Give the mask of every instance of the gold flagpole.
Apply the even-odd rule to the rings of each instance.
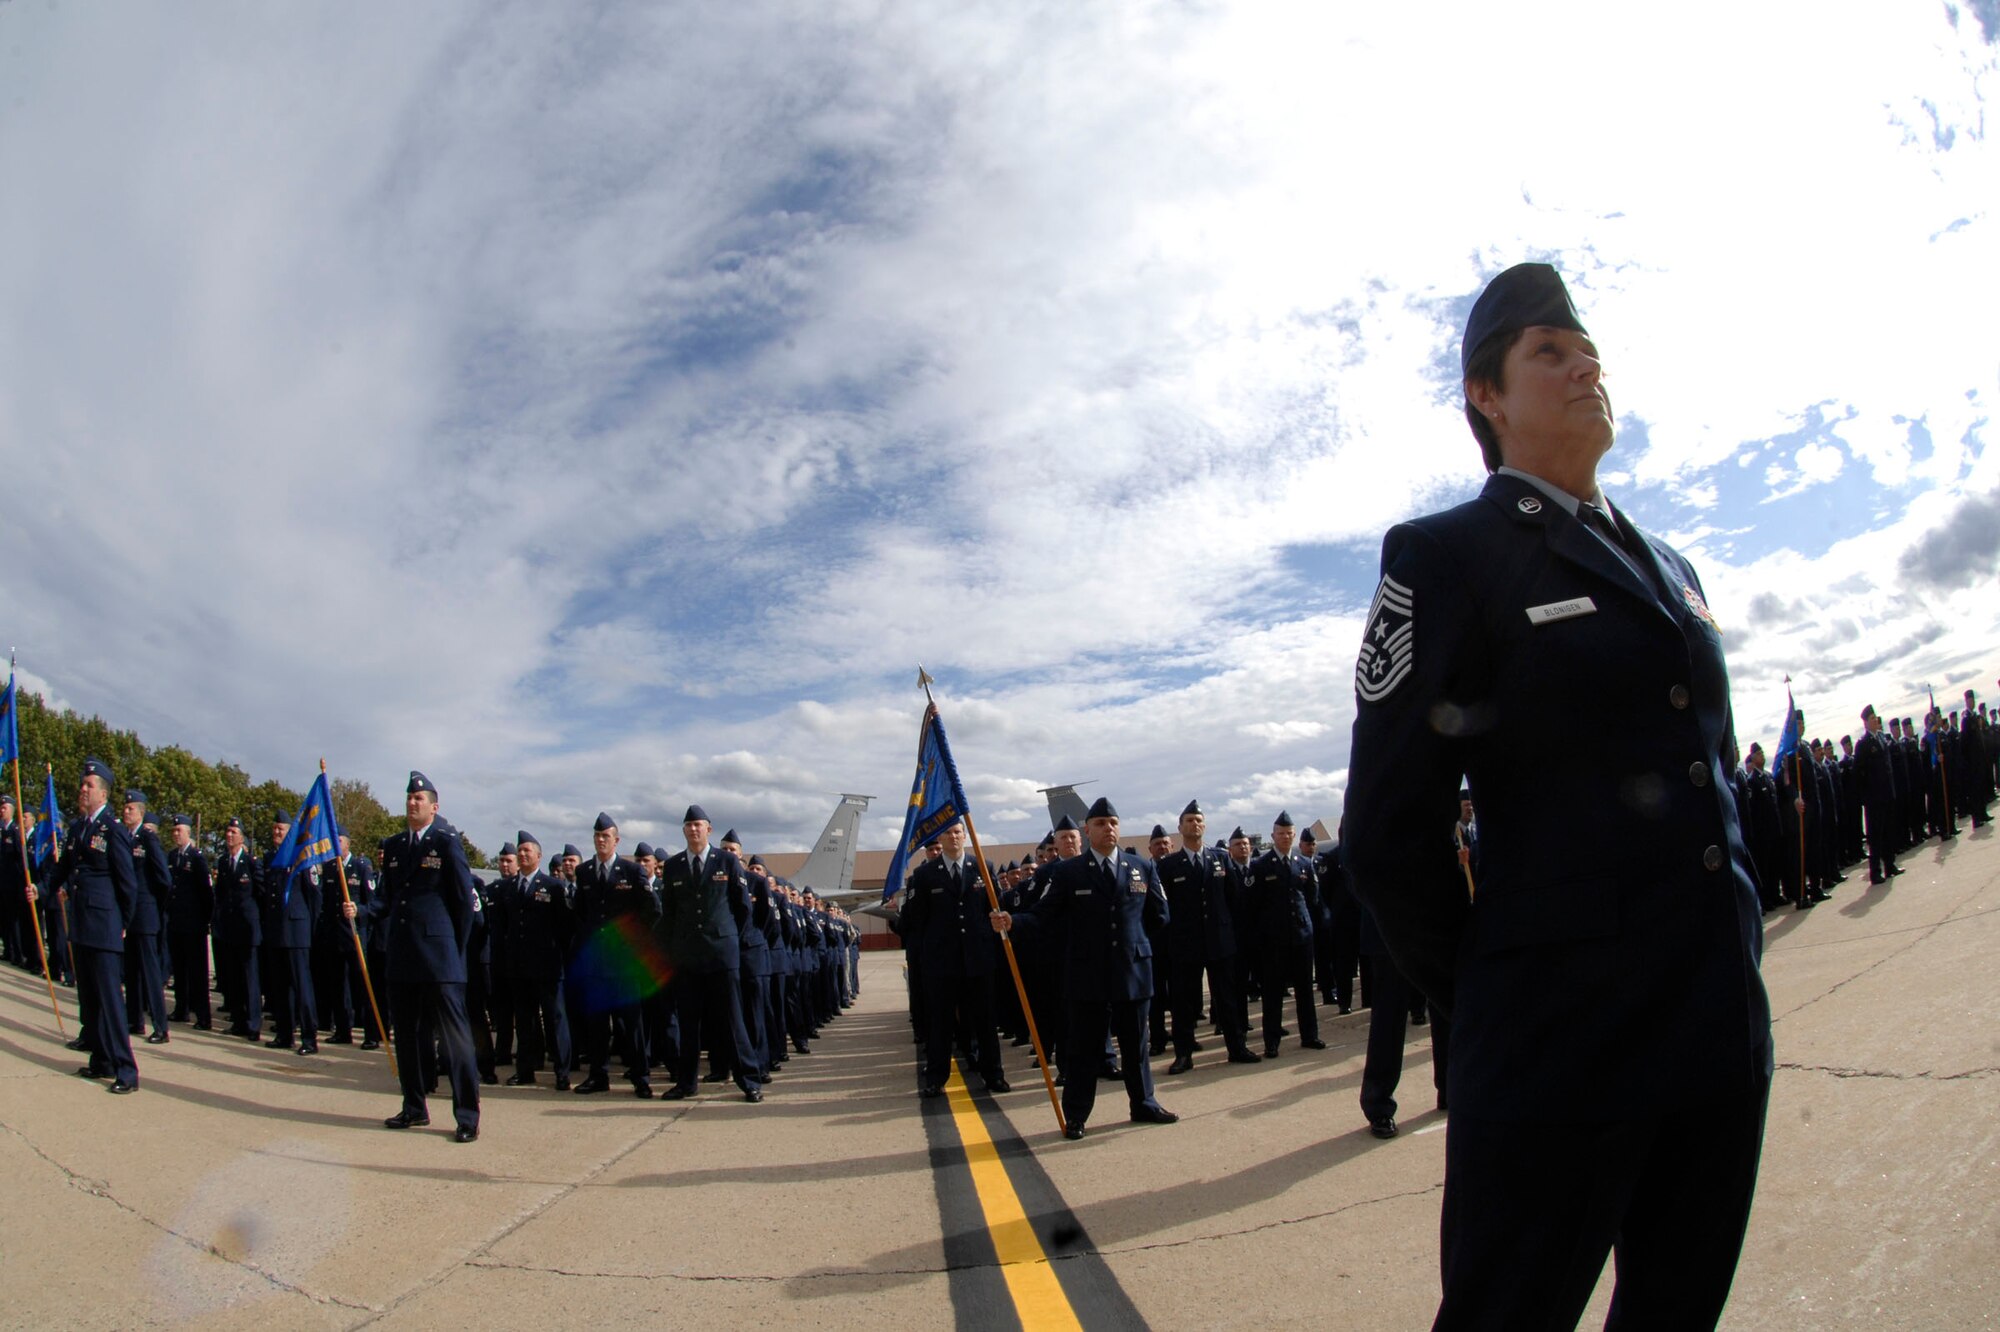
[[[26,836],[19,836],[20,852],[25,883],[30,892],[26,895],[39,955],[42,961],[42,969],[59,1035],[66,1035],[48,962],[46,941],[43,935],[36,899],[32,892],[34,886]],[[14,802],[17,826],[21,823],[22,801],[22,789],[20,779],[21,760],[17,751],[12,762]],[[18,716],[19,696],[17,685],[13,705]],[[14,662],[10,652],[10,681],[12,680]],[[53,829],[50,838],[53,846]]]
[[[66,895],[59,891],[57,895],[58,906],[64,929],[66,951],[68,955],[73,983],[78,980],[74,958],[74,945],[66,903]],[[58,861],[61,857],[61,844],[51,827],[51,857]],[[52,777],[52,766],[45,762],[45,777]]]
[[[1066,1132],[1067,1126],[1019,966],[1009,933],[1003,930],[1000,938],[1027,1025],[1030,1039],[1060,1131]],[[993,880],[969,811],[961,811],[982,881],[988,897],[990,910],[997,912],[1001,910]],[[929,687],[933,681],[920,665],[920,685],[925,691],[929,716],[937,717],[937,709]]]
[[[360,966],[365,992],[392,1071],[392,1075],[400,1079],[388,1030],[383,1022],[365,959],[365,951],[359,938],[357,920],[352,917],[347,917],[351,937]],[[344,906],[353,906],[344,869],[344,856],[336,856],[335,861]],[[322,758],[319,763],[322,776],[327,772],[326,761]]]

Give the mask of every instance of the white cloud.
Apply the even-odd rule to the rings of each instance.
[[[1502,11],[1134,4],[1050,10],[764,6],[608,10],[586,23],[552,11],[427,5],[386,19],[334,7],[127,13],[116,41],[83,11],[0,6],[17,40],[0,52],[0,170],[24,189],[0,221],[0,435],[19,481],[0,541],[10,635],[65,698],[145,734],[297,782],[319,755],[391,792],[414,763],[438,778],[473,833],[535,819],[577,838],[598,807],[667,838],[689,798],[774,845],[809,841],[842,788],[875,794],[868,844],[894,836],[914,745],[917,661],[935,671],[961,764],[998,837],[1040,822],[1039,785],[1092,778],[1134,819],[1166,821],[1193,794],[1259,820],[1336,812],[1358,621],[1383,528],[1474,487],[1481,471],[1450,391],[1457,308],[1487,270],[1532,253],[1559,256],[1644,439],[1612,455],[1618,499],[1667,495],[1726,622],[1776,589],[1799,613],[1741,632],[1737,681],[1760,699],[1781,669],[1878,690],[1994,645],[1973,593],[1918,592],[1894,573],[1902,550],[1993,478],[1989,312],[2000,292],[1983,98],[1994,51],[1918,2],[1791,16],[1702,3],[1628,33],[1598,5],[1559,3],[1525,33]],[[1739,514],[1758,476],[1775,498],[1875,494],[1766,555],[1783,503]],[[1562,98],[1496,98],[1491,68],[1562,69]],[[1798,662],[1803,643],[1837,621],[1857,633]]]

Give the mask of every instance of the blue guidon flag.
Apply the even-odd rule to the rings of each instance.
[[[323,770],[314,782],[288,832],[273,857],[273,868],[287,871],[284,898],[288,903],[292,877],[302,871],[338,858],[339,829],[335,820],[326,774]]]
[[[903,879],[911,860],[946,829],[966,815],[968,807],[944,731],[943,724],[934,705],[927,706],[921,730],[917,768],[908,805],[905,824],[885,878],[883,900],[890,903],[903,886]]]
[[[1356,692],[1361,701],[1375,703],[1388,696],[1412,671],[1414,664],[1414,592],[1384,574],[1371,606],[1356,667]]]

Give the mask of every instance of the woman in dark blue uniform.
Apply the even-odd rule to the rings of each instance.
[[[1595,470],[1612,443],[1614,419],[1597,354],[1554,268],[1525,263],[1496,276],[1472,309],[1462,347],[1467,414],[1492,475],[1478,499],[1391,530],[1357,668],[1357,709],[1346,810],[1346,866],[1399,968],[1453,1021],[1439,1328],[1573,1326],[1613,1248],[1618,1252],[1611,1325],[1710,1326],[1720,1315],[1738,1259],[1756,1177],[1772,1063],[1769,1004],[1760,978],[1761,912],[1728,781],[1733,729],[1721,636],[1689,562],[1610,506]],[[1454,818],[1462,773],[1480,810],[1480,874],[1475,901],[1444,832]]]

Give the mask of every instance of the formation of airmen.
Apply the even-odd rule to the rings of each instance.
[[[1082,1137],[1099,1078],[1123,1080],[1134,1121],[1174,1122],[1156,1098],[1147,1058],[1170,1055],[1168,1077],[1195,1070],[1202,1021],[1221,1039],[1223,1063],[1255,1063],[1280,1057],[1295,1021],[1299,1049],[1320,1051],[1318,1005],[1349,1015],[1358,1004],[1372,1014],[1361,1090],[1362,1111],[1376,1137],[1393,1137],[1405,1023],[1432,1026],[1437,1107],[1444,1110],[1450,1023],[1395,966],[1367,910],[1351,893],[1339,843],[1323,849],[1282,810],[1260,850],[1240,826],[1211,845],[1201,803],[1189,800],[1174,835],[1159,824],[1143,839],[1120,837],[1115,808],[1100,799],[1080,828],[1065,815],[1027,858],[990,868],[1000,910],[994,913],[960,825],[945,830],[897,896],[895,925],[907,957],[913,1038],[920,1045],[919,1096],[941,1096],[954,1049],[990,1092],[1010,1092],[1002,1051],[1031,1044],[1029,1016],[1060,1088],[1068,1136]],[[1964,710],[1887,723],[1865,709],[1862,740],[1802,743],[1774,778],[1757,743],[1730,780],[1767,913],[1789,902],[1804,910],[1826,899],[1847,867],[1869,856],[1873,884],[1899,873],[1893,858],[1929,837],[1953,838],[1960,818],[1982,827],[2000,784],[2000,742],[1987,707],[1968,689]],[[1479,834],[1469,791],[1461,791],[1459,817],[1447,836],[1470,884],[1479,876]],[[1025,1011],[1001,951],[1001,933],[1010,933],[1027,1000]],[[1260,1042],[1252,1040],[1251,1006],[1261,1001]]]
[[[491,882],[471,874],[457,830],[437,815],[436,787],[414,772],[406,794],[409,828],[378,847],[380,869],[341,835],[337,860],[288,873],[276,860],[290,821],[273,824],[269,852],[253,855],[241,820],[229,819],[214,862],[195,844],[191,819],[169,817],[171,846],[163,845],[143,791],[125,790],[120,817],[111,816],[112,772],[91,758],[79,778],[79,809],[57,853],[23,866],[34,817],[0,796],[0,948],[11,963],[77,988],[82,1030],[70,1045],[90,1058],[79,1071],[123,1095],[139,1085],[131,1038],[163,1046],[177,1023],[246,1040],[312,1057],[325,1045],[394,1043],[405,1102],[390,1128],[428,1124],[425,1099],[443,1072],[452,1083],[458,1142],[477,1139],[479,1086],[536,1086],[546,1065],[556,1090],[588,1095],[609,1090],[614,1052],[636,1096],[651,1099],[654,1072],[668,1074],[667,1100],[695,1096],[700,1083],[729,1080],[752,1103],[792,1055],[802,1055],[858,993],[859,929],[845,911],[747,857],[733,829],[713,845],[706,811],[690,805],[681,828],[686,848],[672,853],[641,843],[625,857],[614,819],[598,815],[588,857],[571,844],[545,866],[540,841],[525,828],[503,847]]]
[[[2000,741],[1988,706],[1967,689],[1963,711],[1932,708],[1920,728],[1912,717],[1882,719],[1871,705],[1862,710],[1860,739],[1845,733],[1836,745],[1824,739],[1803,740],[1781,763],[1768,761],[1761,744],[1753,744],[1731,781],[1767,913],[1788,904],[1802,911],[1828,899],[1848,868],[1868,859],[1872,884],[1901,873],[1894,858],[1932,838],[1947,842],[1956,836],[1960,819],[1983,827],[2000,781]],[[1796,734],[1805,735],[1805,715],[1801,709],[1793,717]]]
[[[604,1093],[618,1074],[643,1099],[663,1072],[669,1100],[727,1080],[750,1103],[857,995],[859,930],[843,910],[771,873],[729,830],[713,845],[706,811],[688,807],[677,852],[641,843],[625,857],[615,820],[599,814],[589,855],[570,844],[545,865],[541,842],[525,828],[501,849],[491,882],[464,870],[462,842],[436,812],[436,790],[417,772],[407,793],[411,829],[378,848],[383,870],[341,838],[337,861],[289,874],[274,863],[290,825],[279,820],[261,857],[233,818],[211,863],[185,815],[159,821],[140,790],[126,790],[114,818],[110,769],[93,758],[79,777],[79,809],[58,854],[30,867],[41,894],[30,891],[21,855],[35,818],[0,794],[0,956],[21,967],[77,987],[84,1029],[72,1044],[118,1095],[139,1085],[131,1038],[165,1045],[175,1023],[249,1040],[312,1057],[324,1042],[375,1049],[396,1032],[406,1103],[392,1127],[429,1122],[424,1100],[442,1071],[451,1076],[460,1140],[476,1138],[480,1085],[538,1086],[545,1067],[557,1091]],[[1174,1122],[1156,1098],[1148,1058],[1169,1055],[1168,1077],[1193,1071],[1204,1020],[1233,1064],[1279,1058],[1294,1023],[1300,1049],[1321,1050],[1318,1005],[1349,1014],[1358,1002],[1389,1035],[1371,1044],[1361,1101],[1372,1130],[1391,1137],[1403,1022],[1433,1023],[1440,1107],[1449,1027],[1398,971],[1348,884],[1339,844],[1321,849],[1281,811],[1260,850],[1240,826],[1212,845],[1198,800],[1144,839],[1120,839],[1115,808],[1100,800],[1080,827],[1065,817],[1026,859],[992,869],[1000,910],[993,913],[959,827],[938,838],[897,899],[924,1096],[940,1095],[956,1049],[993,1092],[1009,1091],[1002,1044],[1028,1045],[1031,1009],[1074,1136],[1084,1131],[1100,1077],[1124,1081],[1133,1119]],[[2000,775],[1993,713],[1968,689],[1962,709],[1887,720],[1864,708],[1859,738],[1801,741],[1777,764],[1755,743],[1729,779],[1766,911],[1821,903],[1864,857],[1874,884],[1898,875],[1897,855],[1987,821]],[[1467,798],[1452,834],[1469,879],[1477,875],[1477,825]],[[1002,961],[1001,934],[1012,934],[1028,1007]],[[1112,887],[1077,877],[1084,866],[1111,877]]]
[[[1027,858],[992,870],[1000,910],[993,912],[959,826],[946,830],[898,896],[895,927],[906,951],[914,1038],[924,1047],[918,1094],[941,1095],[955,1048],[993,1093],[1012,1090],[1002,1063],[1003,1040],[1018,1048],[1038,1037],[1062,1093],[1066,1135],[1083,1137],[1100,1078],[1123,1081],[1133,1121],[1170,1124],[1178,1118],[1158,1102],[1148,1060],[1171,1053],[1167,1076],[1194,1071],[1204,1020],[1222,1041],[1222,1062],[1252,1064],[1281,1057],[1295,1022],[1300,1050],[1325,1050],[1317,1015],[1321,1002],[1346,1015],[1355,1009],[1357,973],[1362,1007],[1391,988],[1393,965],[1380,948],[1366,949],[1366,913],[1348,890],[1338,845],[1323,849],[1282,810],[1260,852],[1241,826],[1211,845],[1200,800],[1190,800],[1178,818],[1178,838],[1157,824],[1145,839],[1121,839],[1116,809],[1099,799],[1080,828],[1065,815]],[[1025,1010],[1000,952],[1002,932],[1011,937],[1027,1000]],[[1398,990],[1395,1011],[1428,1022],[1424,1000]],[[1252,1042],[1251,1004],[1261,1003],[1258,1039]]]

